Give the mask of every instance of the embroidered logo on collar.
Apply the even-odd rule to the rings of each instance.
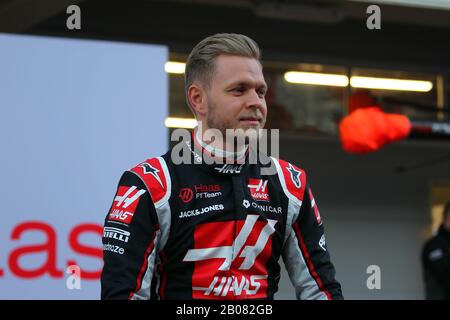
[[[218,171],[219,173],[228,174],[239,174],[241,171],[243,167],[243,164],[239,165],[225,164],[220,167],[215,167],[214,169]]]
[[[287,169],[290,173],[291,179],[296,187],[300,189],[301,185],[300,177],[301,171],[296,170],[289,162],[289,165]]]

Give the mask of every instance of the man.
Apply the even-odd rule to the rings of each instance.
[[[188,57],[185,74],[187,101],[200,125],[183,144],[184,156],[189,155],[193,162],[180,164],[173,149],[161,157],[149,159],[123,174],[112,206],[105,220],[104,237],[104,268],[102,274],[102,299],[274,299],[280,276],[279,257],[283,258],[298,299],[342,299],[340,284],[335,279],[335,273],[325,241],[323,224],[303,170],[283,160],[268,158],[270,164],[250,163],[248,142],[251,130],[258,131],[264,127],[267,113],[265,98],[267,87],[263,76],[259,49],[256,43],[246,36],[235,34],[217,34],[200,41]],[[240,129],[247,143],[237,147],[230,140],[205,138],[212,132],[224,134],[227,129]],[[262,175],[264,165],[277,169],[270,175]]]
[[[425,243],[422,252],[422,262],[426,293],[426,299],[431,300],[450,300],[450,202],[444,207],[443,218],[444,216],[443,222],[439,228],[437,234]]]

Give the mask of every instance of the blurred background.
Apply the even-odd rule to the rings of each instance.
[[[169,146],[170,132],[176,127],[192,127],[193,119],[184,97],[184,63],[192,47],[204,37],[220,32],[244,33],[257,41],[262,50],[265,79],[269,86],[267,101],[269,113],[267,127],[280,129],[280,157],[295,163],[307,171],[326,229],[328,246],[346,299],[421,299],[425,297],[420,256],[423,243],[436,231],[442,220],[443,205],[450,200],[450,140],[413,137],[393,143],[367,155],[348,154],[341,148],[338,123],[367,96],[385,111],[405,115],[417,121],[449,122],[450,30],[450,0],[387,0],[383,1],[281,0],[133,0],[123,1],[89,0],[0,0],[0,107],[2,111],[2,195],[11,200],[4,209],[8,222],[1,225],[0,298],[61,299],[98,299],[99,285],[101,224],[110,204],[120,173],[146,157],[162,153]],[[67,290],[65,269],[74,259],[92,274],[81,290]],[[372,290],[367,286],[368,266],[379,266],[381,273],[381,288]],[[368,6],[377,4],[381,12],[380,29],[368,29]],[[78,5],[81,15],[80,29],[68,29],[67,20],[71,14],[66,11],[69,5]],[[294,299],[294,292],[285,272],[276,299]],[[56,196],[62,202],[56,207],[44,204]],[[396,84],[376,82],[380,79],[396,79]]]

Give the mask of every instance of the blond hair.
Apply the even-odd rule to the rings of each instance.
[[[188,89],[196,80],[206,87],[208,88],[212,79],[215,69],[215,60],[218,55],[233,55],[254,58],[260,62],[261,57],[261,53],[257,43],[250,38],[242,34],[226,33],[219,33],[208,37],[199,42],[192,50],[187,59],[185,71],[185,91],[187,104],[195,114],[194,110],[190,104],[188,97]]]

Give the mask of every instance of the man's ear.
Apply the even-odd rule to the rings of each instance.
[[[187,97],[189,101],[192,108],[196,114],[203,116],[205,116],[207,112],[207,100],[206,93],[202,85],[198,84],[192,84],[188,89],[187,93]]]

